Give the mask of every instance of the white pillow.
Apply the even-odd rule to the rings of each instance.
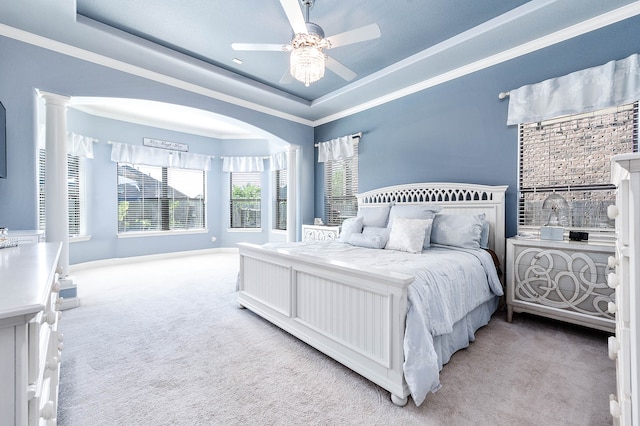
[[[363,219],[359,217],[354,218],[349,218],[343,221],[340,234],[338,238],[338,242],[348,242],[350,235],[355,233],[358,234],[362,232],[363,226]]]
[[[403,251],[411,253],[421,253],[422,251],[425,238],[425,234],[431,227],[434,219],[416,219],[396,217],[392,225],[389,239],[384,249]]]
[[[362,217],[364,226],[382,227],[386,227],[387,225],[388,218],[391,205],[387,205],[367,207],[363,207],[358,210],[357,217]]]

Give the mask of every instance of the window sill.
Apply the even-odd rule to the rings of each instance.
[[[91,239],[91,235],[77,235],[79,236],[74,236],[69,238],[69,243],[83,242],[90,241]]]
[[[236,232],[241,233],[248,233],[246,232],[253,233],[257,233],[262,232],[262,228],[227,228],[227,232],[232,233]]]
[[[182,235],[201,234],[205,234],[209,232],[207,228],[203,228],[201,229],[183,230],[161,231],[146,231],[126,232],[117,234],[117,238],[135,238],[146,237],[169,236]]]

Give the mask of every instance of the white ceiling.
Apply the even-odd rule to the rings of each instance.
[[[348,83],[328,70],[323,79],[307,88],[301,83],[280,84],[280,80],[287,67],[287,52],[236,52],[231,47],[232,42],[288,44],[293,34],[280,1],[162,0],[22,0],[22,2],[0,2],[0,34],[218,99],[311,126],[319,125],[514,58],[640,14],[640,1],[628,0],[466,0],[317,0],[310,12],[310,20],[322,26],[327,37],[376,22],[382,35],[377,39],[329,50],[330,55],[357,73],[357,77]],[[115,114],[113,105],[106,105],[104,114]],[[234,133],[229,128],[220,130],[220,135]],[[231,61],[235,58],[243,59],[241,66]],[[138,112],[138,120],[151,120]],[[94,113],[100,106],[93,104]]]

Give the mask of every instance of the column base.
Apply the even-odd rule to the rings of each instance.
[[[59,306],[59,310],[65,310],[73,308],[78,307],[80,303],[80,300],[77,296],[77,286],[73,277],[67,275],[67,277],[59,279],[60,287],[59,296],[61,299]]]

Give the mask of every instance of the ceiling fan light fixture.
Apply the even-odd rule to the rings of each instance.
[[[322,50],[326,46],[328,42],[322,38],[322,35],[311,33],[306,34],[297,34],[292,41],[292,50],[290,56],[290,74],[297,80],[303,83],[308,87],[312,83],[317,81],[324,77],[325,69],[325,63],[326,57]]]

